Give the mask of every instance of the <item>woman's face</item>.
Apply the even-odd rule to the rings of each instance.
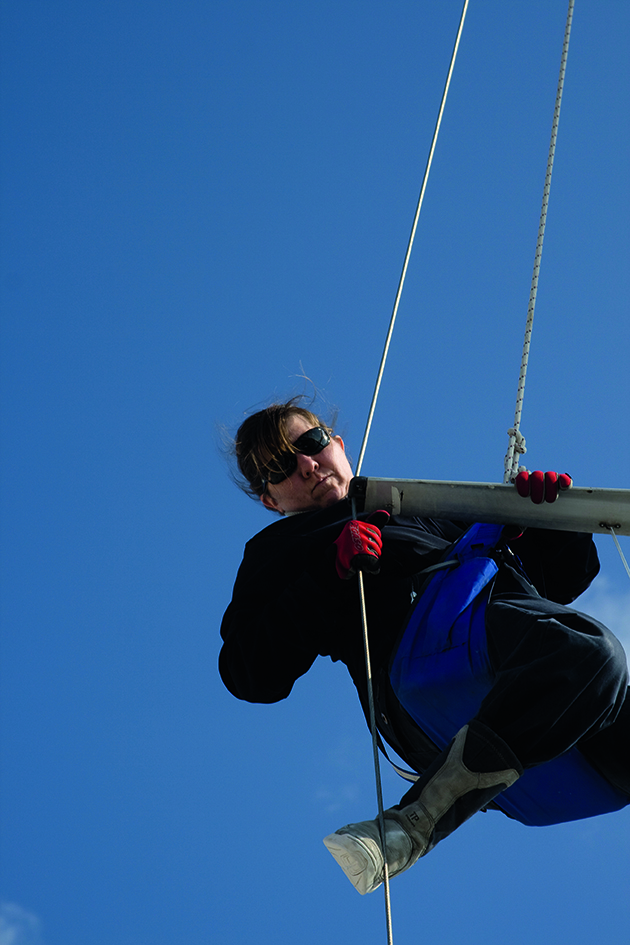
[[[277,484],[269,483],[261,499],[266,508],[280,512],[292,512],[326,508],[347,496],[350,481],[354,475],[346,456],[343,441],[339,436],[334,436],[327,447],[314,456],[296,453],[297,467],[288,478]],[[287,421],[287,437],[293,443],[313,425],[302,416],[293,414]]]

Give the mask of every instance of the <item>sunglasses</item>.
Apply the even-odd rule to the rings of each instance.
[[[307,431],[298,438],[292,445],[295,452],[286,452],[273,459],[273,468],[266,468],[266,478],[262,479],[263,494],[265,492],[268,484],[278,484],[292,475],[298,467],[297,453],[310,456],[317,455],[329,445],[331,440],[330,434],[325,428],[318,426]]]

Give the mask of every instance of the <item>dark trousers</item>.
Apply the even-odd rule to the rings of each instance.
[[[486,636],[495,679],[492,688],[481,704],[476,719],[501,738],[526,768],[548,762],[576,746],[597,771],[618,789],[630,796],[630,695],[626,657],[622,645],[607,628],[589,616],[550,601],[514,590],[514,581],[503,581],[486,609]],[[382,733],[391,745],[417,771],[426,772],[440,752],[399,703],[387,679],[377,687],[378,716]],[[417,799],[426,781],[424,774],[400,801],[402,807]]]
[[[621,790],[630,793],[630,701],[628,697],[628,672],[625,652],[617,639],[606,627],[587,615],[541,598],[532,598],[516,592],[499,594],[488,602],[486,624],[489,654],[496,677],[493,687],[481,704],[477,718],[504,740],[525,767],[541,764],[576,746],[599,771]]]

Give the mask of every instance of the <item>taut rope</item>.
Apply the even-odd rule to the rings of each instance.
[[[431,145],[405,257],[383,352],[355,473],[358,477],[362,465],[392,335],[424,196],[456,58],[469,0],[464,0],[463,8]],[[363,574],[359,570],[358,574],[369,707],[370,725],[372,739],[378,810],[378,818],[384,862],[384,887],[388,945],[393,945],[393,937],[389,880],[386,851],[386,843],[381,780],[371,667]],[[352,517],[356,518],[356,506],[353,500]]]

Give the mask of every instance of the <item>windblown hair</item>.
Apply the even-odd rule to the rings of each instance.
[[[289,419],[294,416],[302,417],[311,427],[322,426],[332,435],[333,430],[314,413],[299,405],[302,397],[296,396],[284,403],[274,403],[250,416],[242,423],[237,432],[234,443],[234,452],[242,479],[236,482],[249,496],[258,497],[263,494],[265,480],[269,471],[274,471],[274,458],[285,452],[296,452],[287,435],[287,424]]]

